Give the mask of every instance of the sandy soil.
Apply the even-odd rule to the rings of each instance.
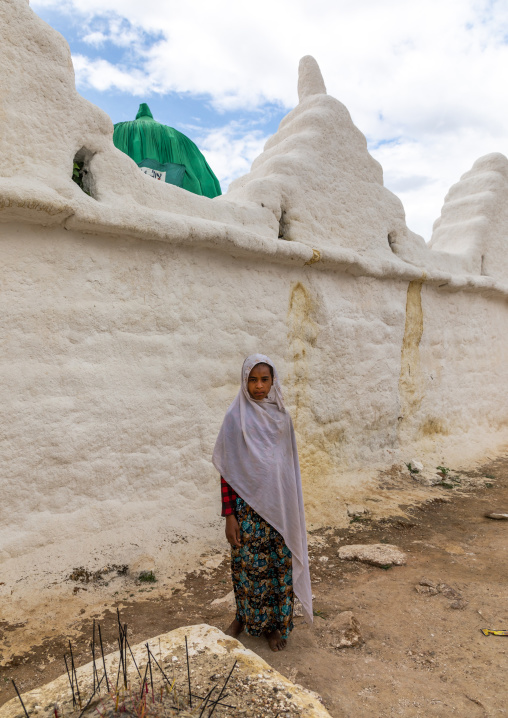
[[[374,718],[389,716],[495,716],[508,714],[506,683],[508,638],[482,635],[480,628],[508,628],[508,522],[484,518],[487,510],[508,508],[508,455],[462,475],[457,488],[428,487],[426,504],[400,507],[398,514],[385,519],[353,521],[347,529],[323,528],[311,534],[311,568],[317,618],[310,628],[298,617],[287,650],[272,654],[264,641],[243,635],[241,641],[292,680],[319,693],[332,716]],[[22,611],[17,622],[0,621],[0,705],[13,697],[12,677],[23,692],[60,676],[67,639],[71,637],[78,665],[89,661],[91,617],[99,618],[110,650],[114,650],[117,605],[129,627],[132,644],[180,626],[205,622],[225,629],[232,616],[225,606],[210,605],[215,598],[226,595],[231,589],[227,554],[213,557],[176,588],[139,583],[116,569],[86,583],[67,579],[67,600],[53,604],[47,596],[37,610]],[[407,552],[407,565],[387,570],[337,559],[337,547],[349,543],[391,543]],[[333,647],[328,624],[338,612],[351,609],[359,622],[364,641],[360,646],[338,650]],[[422,579],[449,585],[462,597],[425,594],[415,590]],[[403,479],[397,471],[382,475],[380,490],[399,492],[404,501]]]

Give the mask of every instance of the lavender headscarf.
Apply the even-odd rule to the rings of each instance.
[[[312,596],[308,560],[307,541],[300,470],[295,435],[291,419],[285,408],[278,376],[272,361],[265,355],[255,354],[248,357],[243,364],[240,390],[227,411],[215,445],[212,460],[214,465],[228,483],[246,503],[281,534],[293,557],[293,585],[295,593],[302,603],[305,618],[308,623],[312,622]],[[266,399],[259,401],[252,399],[248,391],[248,378],[252,368],[261,362],[273,367],[274,376],[273,385]]]

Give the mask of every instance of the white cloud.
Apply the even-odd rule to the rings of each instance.
[[[296,104],[296,69],[300,56],[312,53],[320,63],[329,93],[345,103],[359,129],[367,135],[374,154],[384,167],[387,185],[396,188],[406,207],[409,225],[429,238],[431,222],[437,217],[448,186],[482,154],[493,150],[508,154],[508,95],[505,91],[505,69],[508,65],[508,3],[504,0],[427,0],[423,3],[394,0],[259,0],[254,4],[227,0],[189,0],[185,3],[167,0],[32,0],[32,8],[52,7],[83,24],[83,39],[101,49],[102,59],[75,57],[78,84],[104,91],[115,88],[130,94],[181,92],[208,97],[216,109],[250,111],[272,102],[288,108]],[[231,144],[230,128],[209,131],[209,151],[215,153],[212,165],[217,167],[223,151],[228,159],[222,177],[233,177],[233,166],[240,172],[257,140],[248,127],[242,140],[235,127]],[[108,62],[107,43],[126,50],[120,62]],[[235,146],[241,152],[237,162],[230,152]],[[381,140],[395,140],[380,146]]]
[[[89,86],[100,91],[106,91],[113,87],[136,96],[141,96],[147,94],[147,77],[142,71],[129,69],[115,65],[104,59],[91,60],[84,55],[73,55],[73,61],[77,86]],[[148,87],[148,93],[153,88]]]
[[[83,41],[88,44],[98,47],[104,44],[107,39],[107,35],[100,31],[94,31],[90,32],[83,36]]]
[[[431,236],[433,223],[439,216],[444,199],[450,187],[458,181],[461,175],[469,170],[476,159],[483,155],[500,150],[499,138],[495,138],[475,127],[454,130],[426,137],[422,140],[403,139],[371,149],[371,153],[381,164],[383,168],[385,185],[400,198],[404,206],[409,227],[428,241]],[[505,153],[508,148],[505,140]]]
[[[263,132],[257,129],[247,128],[240,123],[233,122],[221,127],[215,128],[196,138],[196,142],[203,153],[207,161],[220,181],[223,193],[227,190],[228,185],[236,178],[248,172],[253,161],[262,151],[265,143],[268,138]]]

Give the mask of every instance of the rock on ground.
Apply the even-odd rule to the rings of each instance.
[[[414,588],[419,594],[424,595],[437,595],[439,592],[437,588],[438,587],[432,586],[422,585],[418,585]]]
[[[402,565],[406,563],[406,554],[396,546],[388,544],[377,544],[363,545],[348,545],[339,548],[338,555],[340,559],[347,560],[358,560],[372,565],[384,567],[394,565]]]
[[[462,599],[460,592],[455,589],[447,584],[441,583],[437,585],[438,591],[447,598],[454,600]]]
[[[211,606],[215,606],[224,607],[235,611],[236,606],[234,590],[231,590],[229,593],[222,597],[216,599],[211,602]]]
[[[295,597],[293,613],[294,617],[303,617],[303,607],[299,599]]]
[[[464,599],[458,590],[444,583],[436,583],[424,577],[415,588],[416,592],[422,595],[435,595],[440,594],[447,598],[451,601],[450,608],[457,610],[463,610],[468,606],[468,601]]]
[[[459,599],[452,601],[450,604],[450,608],[456,610],[464,610],[468,605],[468,601],[467,601],[463,599]]]
[[[352,647],[363,643],[363,638],[360,631],[360,624],[351,611],[345,611],[338,614],[331,622],[329,626],[331,637],[331,643],[334,647],[339,649],[347,647]]]
[[[349,517],[355,517],[367,515],[369,513],[368,509],[364,506],[359,504],[347,504],[347,513]]]
[[[206,624],[178,628],[154,638],[148,642],[158,662],[168,670],[175,665],[183,676],[182,683],[182,695],[185,694],[187,675],[185,667],[185,638],[188,643],[191,671],[196,687],[212,674],[215,681],[219,675],[223,680],[236,660],[237,668],[229,683],[228,702],[239,701],[239,708],[247,704],[246,699],[256,702],[257,712],[262,708],[266,717],[278,714],[303,715],[307,718],[330,718],[330,714],[323,706],[318,695],[293,683],[268,665],[261,657],[218,629]],[[46,685],[22,694],[23,701],[29,715],[37,714],[38,718],[52,718],[57,703],[59,715],[73,716],[72,694],[66,673],[59,678]],[[93,662],[76,669],[81,697],[90,696],[93,691]],[[14,698],[0,708],[0,718],[18,718],[22,712],[18,698]],[[140,671],[144,674],[147,662],[146,641],[131,647]],[[110,679],[118,674],[119,651],[104,657]],[[104,692],[93,699],[88,707],[89,715],[104,697]],[[283,704],[283,709],[272,712],[276,704]],[[217,664],[222,661],[223,665],[217,674]],[[101,665],[98,674],[103,675]],[[78,709],[73,715],[81,714]],[[253,715],[252,710],[245,715]],[[158,675],[154,666],[154,674]]]
[[[413,470],[415,470],[419,473],[423,473],[424,469],[423,463],[418,460],[413,458],[412,460],[411,458],[410,464]]]

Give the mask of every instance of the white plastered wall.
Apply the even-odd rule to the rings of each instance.
[[[151,180],[113,146],[111,119],[76,92],[69,48],[64,39],[35,15],[24,0],[4,0],[0,5],[0,282],[1,379],[0,561],[15,583],[20,576],[100,561],[128,562],[139,553],[156,555],[160,565],[178,562],[221,543],[217,478],[209,458],[225,410],[237,390],[241,360],[254,350],[270,354],[280,368],[298,436],[309,525],[346,521],[345,501],[358,498],[380,470],[418,455],[431,466],[480,458],[507,439],[508,160],[500,154],[481,158],[449,193],[430,248],[406,226],[402,203],[383,186],[382,168],[368,154],[366,141],[341,103],[328,96],[316,61],[307,56],[300,61],[299,104],[283,121],[248,174],[213,201]],[[74,158],[85,161],[88,196],[71,179]]]
[[[468,454],[485,450],[489,444],[489,437],[502,434],[508,426],[508,342],[505,335],[508,324],[508,304],[504,299],[488,298],[464,292],[451,293],[439,291],[424,284],[421,293],[423,332],[420,345],[419,380],[421,384],[421,406],[415,405],[411,423],[413,437],[423,448],[442,445],[451,459],[460,462],[462,449],[469,444]]]
[[[228,256],[221,252],[107,236],[95,237],[64,229],[0,224],[0,243],[4,265],[0,310],[3,347],[1,366],[2,463],[1,544],[4,561],[47,547],[70,562],[85,561],[90,550],[105,551],[111,560],[121,561],[165,545],[170,557],[172,541],[195,541],[195,547],[218,540],[220,531],[218,478],[209,458],[225,410],[236,393],[242,358],[255,351],[266,352],[280,367],[287,399],[298,433],[309,522],[315,525],[345,515],[344,496],[353,491],[358,495],[374,469],[388,466],[419,450],[424,455],[477,456],[507,433],[508,342],[501,328],[508,322],[508,303],[476,294],[439,292],[419,283],[423,325],[420,341],[408,339],[408,281],[369,278]],[[401,357],[419,373],[414,386],[401,388]],[[443,331],[446,321],[453,322],[453,331]]]

